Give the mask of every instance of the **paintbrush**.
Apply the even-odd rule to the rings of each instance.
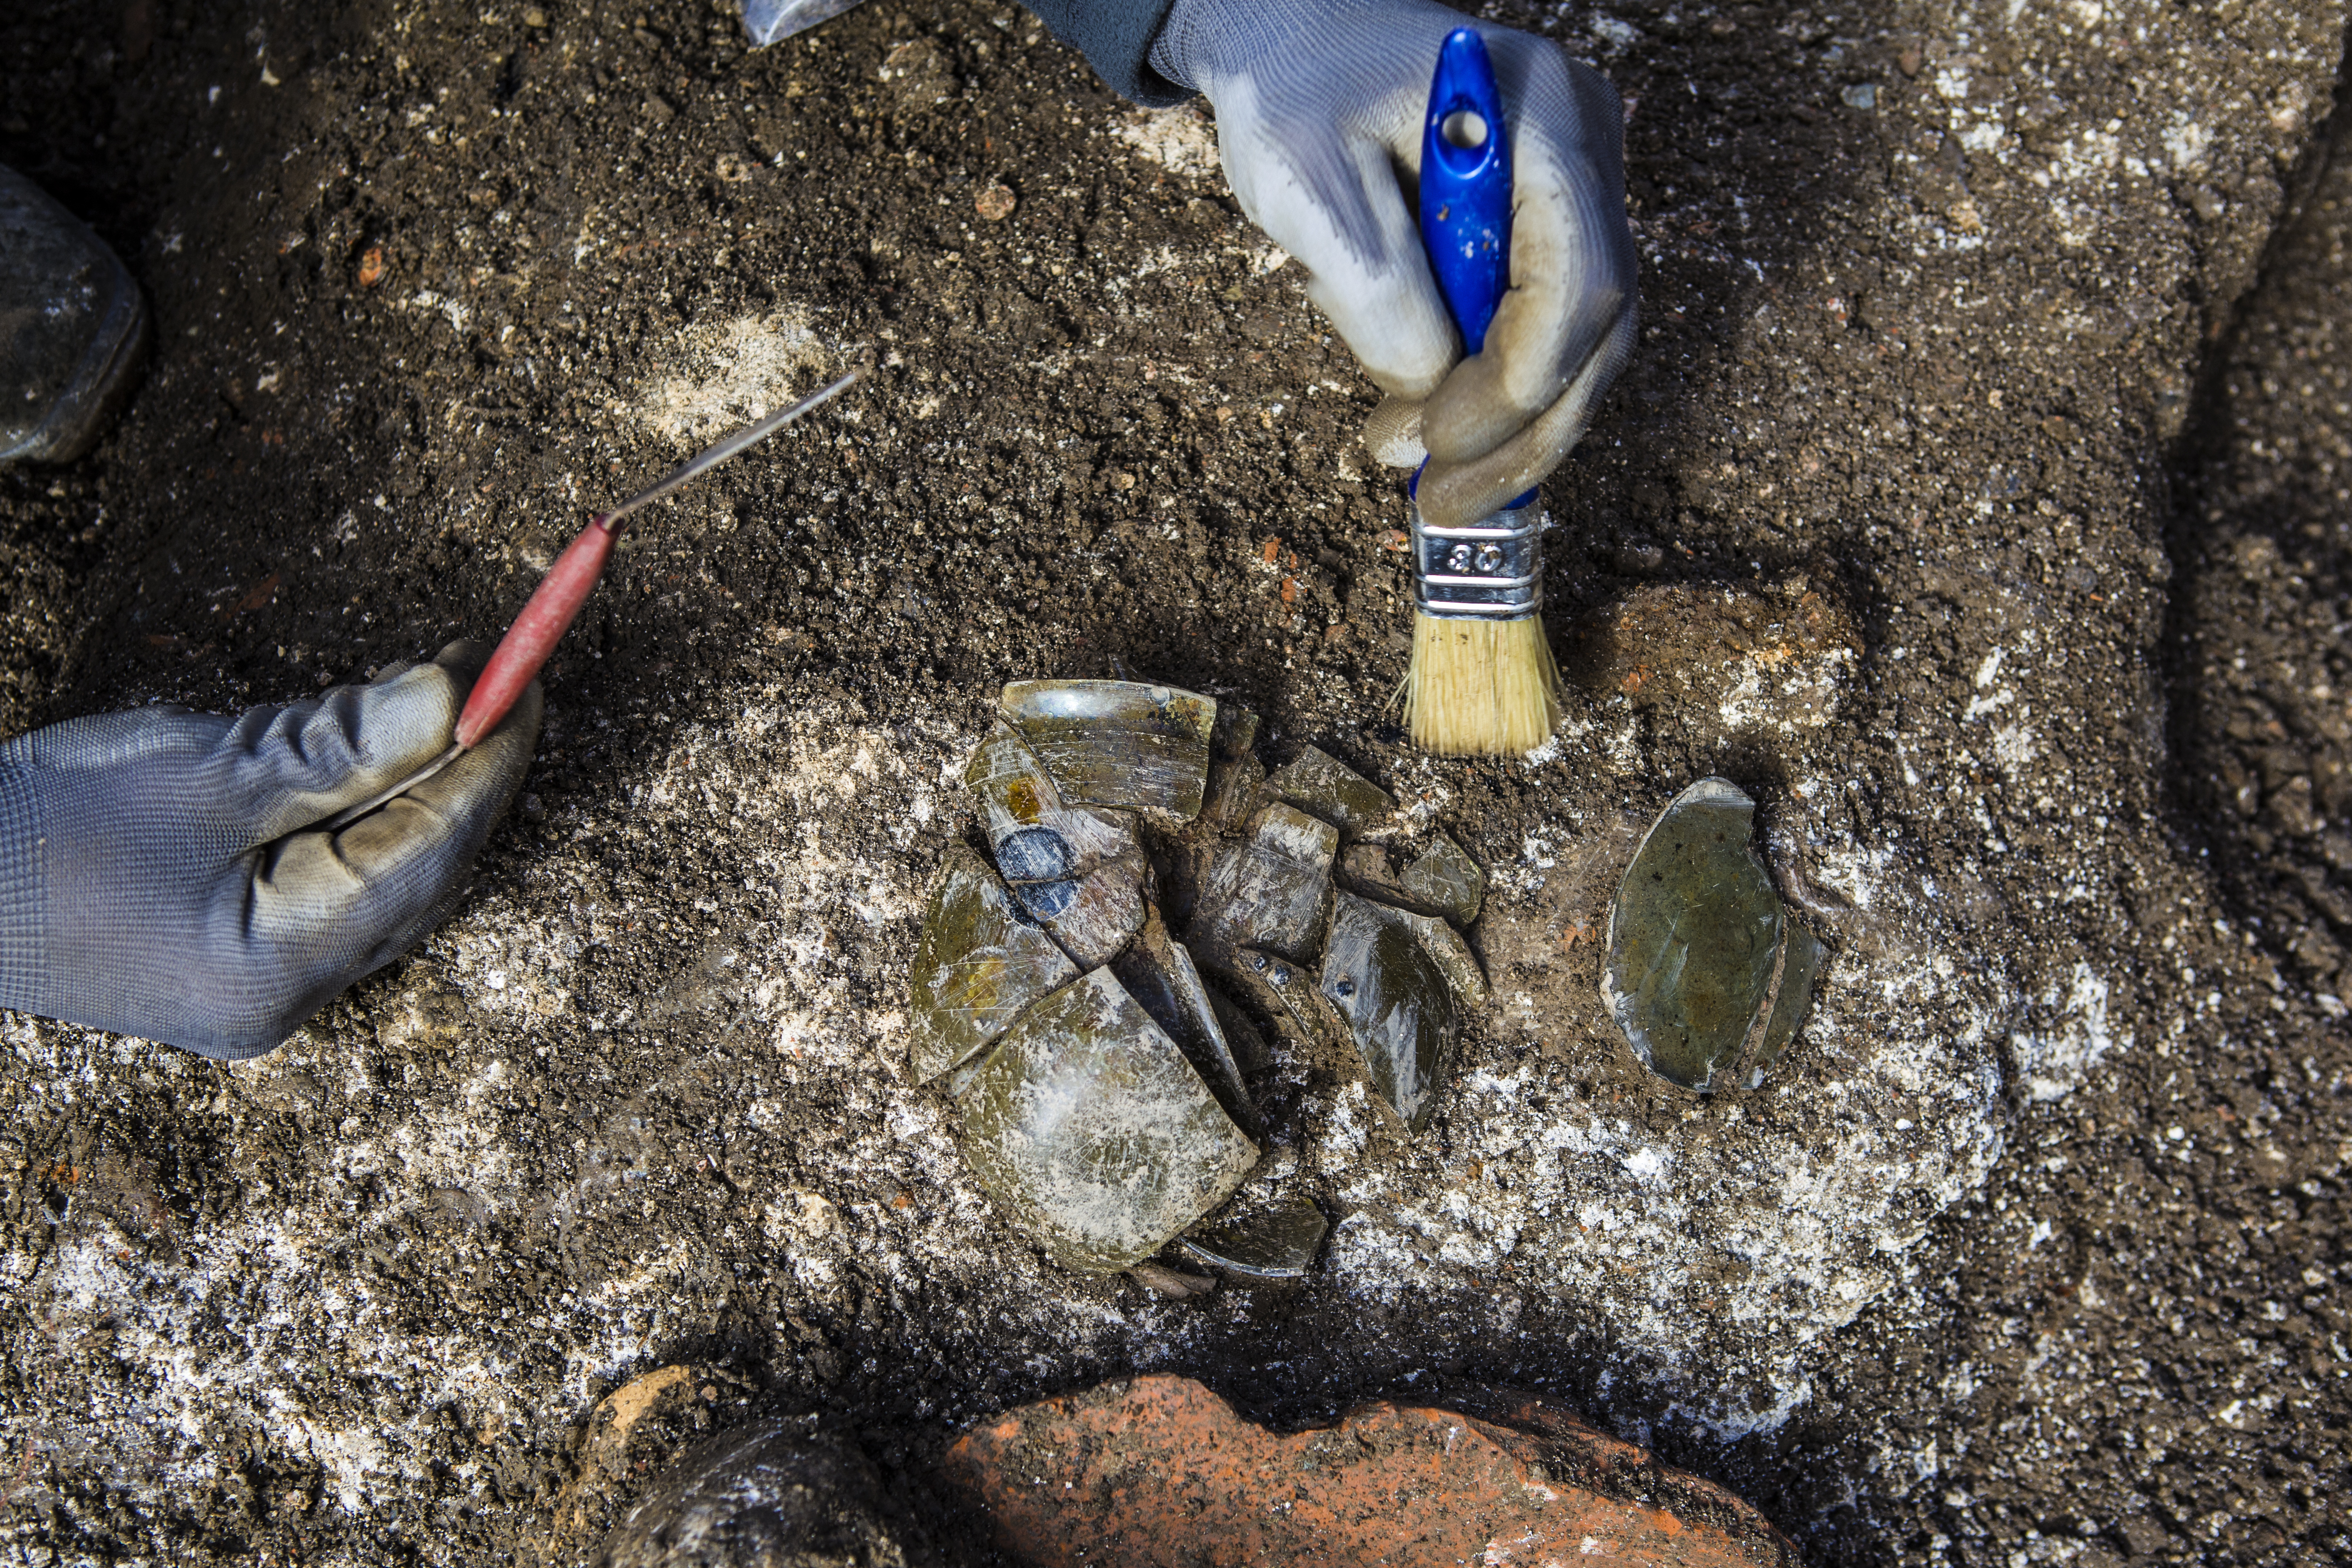
[[[1444,528],[1429,525],[1415,504],[1412,522],[1415,621],[1404,715],[1414,744],[1442,755],[1525,753],[1545,742],[1560,720],[1559,679],[1540,620],[1542,508],[1533,489],[1470,525]],[[1511,173],[1498,86],[1483,41],[1474,29],[1452,31],[1442,47],[1428,102],[1420,183],[1420,224],[1433,273],[1469,355],[1482,352],[1489,321],[1509,286]]]
[[[625,519],[782,428],[848,389],[872,368],[870,355],[865,363],[786,408],[766,416],[705,449],[650,486],[593,520],[551,567],[477,679],[456,724],[452,744],[418,771],[325,824],[325,831],[337,831],[443,771],[497,727],[541,670],[603,574]]]

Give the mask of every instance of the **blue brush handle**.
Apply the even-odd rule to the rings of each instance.
[[[1437,283],[1470,355],[1482,351],[1488,324],[1509,285],[1512,181],[1500,92],[1485,44],[1477,32],[1466,26],[1453,30],[1442,46],[1428,100],[1420,181],[1419,225]],[[1473,139],[1463,134],[1473,128],[1484,132]]]
[[[1482,352],[1488,325],[1509,286],[1512,178],[1500,91],[1486,47],[1476,30],[1466,26],[1451,31],[1442,45],[1428,101],[1420,181],[1419,224],[1437,284],[1470,355]],[[1507,504],[1513,510],[1532,504],[1537,493],[1533,489]],[[1464,135],[1466,131],[1483,129],[1483,136]],[[1411,488],[1417,493],[1418,471]]]

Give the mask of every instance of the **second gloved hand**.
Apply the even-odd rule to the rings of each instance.
[[[337,688],[310,700],[226,718],[159,706],[58,723],[0,745],[0,1005],[170,1043],[220,1058],[249,1058],[275,1046],[335,994],[419,942],[457,900],[475,857],[524,776],[535,747],[542,704],[535,684],[497,731],[445,771],[335,834],[319,825],[396,783],[440,753],[488,649],[459,643],[428,664],[393,668],[367,686]]]
[[[1226,176],[1244,209],[1308,271],[1307,291],[1389,397],[1366,428],[1366,442],[1382,460],[1407,466],[1430,457],[1417,496],[1423,513],[1439,526],[1474,521],[1538,481],[1568,454],[1631,352],[1635,330],[1636,259],[1624,213],[1621,98],[1606,81],[1545,38],[1481,24],[1503,94],[1516,182],[1510,291],[1493,318],[1482,353],[1465,360],[1419,238],[1415,192],[1431,78],[1445,35],[1471,19],[1426,0],[1174,0],[1150,53],[1152,69],[1213,100]]]

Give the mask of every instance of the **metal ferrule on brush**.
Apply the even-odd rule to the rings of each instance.
[[[1515,504],[1465,526],[1442,528],[1428,524],[1416,503],[1412,521],[1414,605],[1418,613],[1430,617],[1504,621],[1526,618],[1538,614],[1542,572],[1540,533],[1546,518],[1539,500],[1532,491]]]

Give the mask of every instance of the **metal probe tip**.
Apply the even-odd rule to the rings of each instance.
[[[320,830],[331,832],[338,831],[437,774],[464,754],[466,748],[454,742],[422,768],[365,801],[341,813],[325,823]]]
[[[787,407],[770,414],[721,439],[608,511],[593,518],[587,528],[607,536],[580,571],[566,578],[563,561],[557,563],[475,682],[476,696],[487,699],[490,710],[477,715],[472,698],[459,721],[460,735],[473,723],[477,738],[503,720],[513,699],[529,684],[602,573],[604,561],[625,516],[670,493],[846,391],[875,368],[874,350],[869,346],[856,367]],[[326,821],[321,831],[336,832],[442,772],[470,749],[460,740],[402,781]],[[562,603],[542,609],[539,602],[552,591],[560,576],[570,585],[555,595]],[[536,612],[542,617],[532,637],[518,637],[517,628]],[[505,698],[483,692],[493,681]],[[579,541],[565,560],[579,552]],[[533,644],[528,652],[517,645]]]

